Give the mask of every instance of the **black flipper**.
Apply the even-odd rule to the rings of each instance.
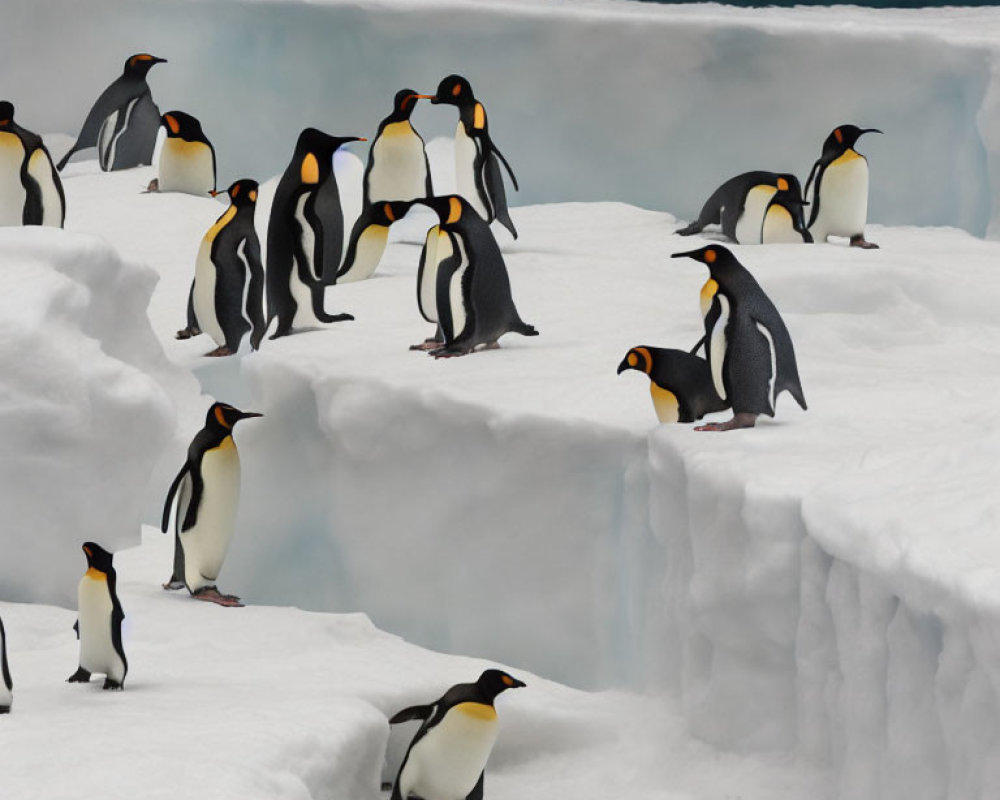
[[[389,719],[389,724],[397,724],[413,720],[425,720],[433,713],[434,707],[433,703],[428,705],[417,705],[406,708],[398,712]]]
[[[173,481],[168,490],[167,496],[165,501],[161,524],[161,531],[166,534],[169,524],[170,511],[172,507],[174,498],[182,480],[190,468],[190,464],[186,461],[185,463]]]
[[[204,483],[202,478],[199,464],[189,464],[189,470],[192,481],[192,494],[184,518],[183,523],[180,528],[180,532],[185,532],[190,529],[196,524],[197,516],[204,487]]]
[[[486,188],[492,204],[496,220],[506,227],[515,239],[519,236],[509,215],[503,181],[498,162],[499,151],[494,150],[486,154]]]
[[[480,776],[480,777],[475,786],[467,796],[466,800],[483,800],[484,790],[484,776],[485,772],[483,771]]]
[[[250,343],[253,350],[258,350],[266,332],[266,326],[263,309],[263,304],[265,276],[258,237],[255,235],[247,238],[244,251],[249,267],[249,279],[250,283],[247,296],[246,310],[252,326]]]

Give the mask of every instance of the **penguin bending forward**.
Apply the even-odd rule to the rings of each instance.
[[[0,104],[0,226],[42,225],[63,227],[65,215],[65,197],[60,177],[40,136],[18,125],[14,120],[14,105],[3,100]]]
[[[646,346],[638,346],[630,349],[617,368],[618,374],[630,369],[642,372],[649,377],[651,399],[659,421],[663,423],[693,422],[702,418],[705,414],[725,410],[730,405],[719,396],[714,386],[710,367],[704,359],[687,351]]]
[[[364,207],[352,230],[344,260],[336,276],[336,283],[348,283],[367,279],[373,274],[379,264],[388,240],[389,229],[394,222],[403,218],[409,210],[412,204],[406,200],[394,202],[377,202]]]
[[[216,190],[216,158],[214,148],[203,132],[200,121],[187,113],[179,111],[170,111],[162,116],[162,125],[166,130],[166,136],[160,152],[156,190],[162,192],[181,192],[198,195],[214,194]]]
[[[814,164],[806,184],[806,195],[812,184],[811,209],[809,229],[816,242],[825,242],[829,235],[848,237],[852,246],[873,250],[879,246],[866,240],[863,233],[867,218],[869,186],[869,171],[867,159],[853,148],[858,138],[867,132],[883,133],[877,129],[862,129],[846,123],[836,128],[825,140],[821,156]]]
[[[390,719],[390,725],[412,720],[422,720],[422,724],[407,749],[392,789],[391,800],[408,800],[411,796],[425,800],[482,800],[484,787],[484,770],[499,730],[499,725],[494,703],[497,696],[508,689],[524,687],[525,683],[496,668],[483,671],[476,683],[458,684],[449,689],[441,698],[427,705],[412,706],[399,712]]]
[[[57,168],[62,171],[73,153],[97,145],[101,170],[108,171],[128,168],[151,163],[161,117],[159,110],[153,101],[146,77],[153,65],[167,61],[143,52],[129,57],[125,62],[123,74],[103,91],[88,113],[76,142],[60,161]]]
[[[240,599],[233,595],[222,595],[215,586],[234,532],[240,489],[240,458],[232,436],[233,426],[240,420],[263,416],[258,413],[241,411],[229,405],[216,402],[208,409],[205,425],[194,438],[188,450],[187,460],[169,488],[164,506],[161,530],[167,533],[173,509],[175,541],[173,573],[163,588],[172,590],[186,587],[193,597],[226,606],[242,606]]]
[[[12,693],[13,685],[8,665],[5,630],[2,619],[0,617],[0,714],[4,714],[9,713],[12,705]]]
[[[672,254],[673,258],[690,257],[708,266],[711,276],[701,290],[701,306],[705,329],[704,345],[715,389],[720,397],[733,409],[734,416],[730,421],[699,426],[696,430],[722,431],[754,426],[759,413],[774,417],[776,396],[783,391],[789,391],[803,409],[807,407],[800,383],[792,341],[783,320],[772,302],[751,274],[726,247],[711,245],[694,251]]]
[[[78,586],[78,619],[74,626],[80,644],[79,667],[67,682],[89,682],[92,672],[105,674],[104,690],[122,690],[128,666],[123,647],[121,630],[124,613],[116,591],[116,572],[113,566],[113,554],[93,542],[86,542],[82,547],[87,559],[88,568]]]
[[[512,169],[490,137],[485,107],[475,97],[468,81],[460,75],[450,75],[441,80],[431,104],[448,104],[458,107],[459,119],[455,136],[455,163],[458,194],[465,198],[488,224],[496,219],[517,239],[517,232],[509,215],[500,165],[502,161],[517,191],[519,187]]]
[[[333,137],[313,128],[307,128],[300,133],[291,162],[280,179],[272,205],[267,238],[267,262],[266,283],[269,327],[274,318],[278,318],[278,327],[272,339],[289,334],[295,327],[314,327],[320,324],[354,319],[350,314],[329,315],[323,308],[325,284],[334,282],[340,262],[343,241],[343,218],[338,189],[332,165],[334,152],[342,145],[354,141],[367,141],[361,137]]]
[[[410,117],[419,99],[432,99],[431,95],[421,95],[410,89],[403,89],[395,94],[392,113],[381,121],[378,131],[369,151],[368,160],[363,180],[363,207],[373,203],[391,201],[405,201],[433,195],[430,170],[423,139],[412,126]]]
[[[511,295],[509,276],[499,247],[488,225],[476,212],[470,203],[457,194],[414,201],[430,207],[439,217],[439,237],[434,257],[436,261],[435,312],[443,338],[441,346],[430,350],[430,354],[439,357],[461,356],[472,352],[482,344],[487,349],[499,348],[498,339],[507,332],[515,332],[527,336],[537,336],[538,331],[519,317]],[[442,246],[440,233],[447,237],[448,245]],[[421,274],[428,268],[422,265]]]

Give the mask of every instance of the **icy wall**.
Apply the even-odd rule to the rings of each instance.
[[[372,136],[395,91],[404,86],[431,93],[446,73],[464,73],[488,107],[492,134],[522,180],[514,204],[571,200],[620,200],[690,218],[721,180],[753,168],[807,174],[831,128],[846,121],[886,131],[862,140],[873,169],[870,220],[890,224],[955,225],[982,236],[1000,217],[1000,109],[995,78],[999,19],[996,12],[852,10],[849,22],[838,9],[744,10],[708,5],[675,8],[624,2],[322,2],[188,2],[5,0],[0,85],[16,105],[21,123],[36,130],[76,132],[96,93],[117,75],[127,54],[146,49],[171,60],[152,71],[150,82],[161,109],[182,108],[201,118],[218,151],[222,185],[245,174],[263,180],[283,169],[297,131],[310,124],[342,134]],[[422,103],[413,117],[418,128],[433,137],[453,131],[455,111]]]

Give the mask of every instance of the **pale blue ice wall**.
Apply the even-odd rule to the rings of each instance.
[[[954,44],[932,35],[898,35],[890,25],[832,25],[822,17],[792,15],[790,24],[720,8],[716,19],[654,6],[603,16],[540,3],[515,12],[443,3],[366,3],[124,2],[120,0],[5,0],[0,38],[0,91],[17,104],[21,123],[41,131],[76,131],[90,103],[133,51],[148,50],[171,60],[153,71],[151,82],[161,109],[180,108],[199,116],[217,145],[222,183],[246,174],[263,179],[282,170],[298,130],[309,124],[343,134],[372,135],[396,90],[405,86],[432,93],[440,77],[455,70],[466,75],[488,106],[493,134],[523,182],[514,204],[612,198],[690,218],[720,180],[747,169],[794,171],[804,178],[829,130],[844,121],[885,130],[862,141],[874,169],[870,219],[889,224],[956,225],[982,236],[996,213],[990,207],[1000,175],[1000,116],[989,93],[995,52],[988,46]],[[430,137],[454,130],[455,110],[423,104],[414,119]]]

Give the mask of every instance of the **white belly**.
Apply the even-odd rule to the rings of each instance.
[[[452,337],[457,338],[465,329],[467,321],[463,291],[463,278],[466,271],[469,267],[469,263],[461,237],[456,237],[460,262],[458,267],[452,275],[449,286],[449,302],[452,318]]]
[[[205,196],[215,188],[215,181],[213,157],[209,147],[199,142],[187,142],[181,139],[168,137],[163,141],[158,167],[159,192],[182,192]]]
[[[23,224],[23,216],[26,194],[20,178],[20,171],[25,153],[18,137],[10,133],[0,133],[0,226],[19,226]]]
[[[767,210],[762,227],[762,243],[767,244],[794,243],[803,243],[803,237],[794,227],[794,221],[790,212],[784,206],[774,205]]]
[[[476,141],[467,135],[463,124],[459,122],[455,137],[455,156],[456,182],[458,194],[468,201],[484,219],[489,219],[489,215],[477,190],[475,177],[476,173],[475,164],[479,151]]]
[[[720,398],[726,401],[727,397],[723,379],[723,367],[727,346],[725,331],[729,316],[729,300],[723,295],[717,295],[721,308],[721,312],[711,332],[708,343],[713,381],[716,390]]]
[[[420,309],[424,317],[430,322],[437,322],[439,318],[436,299],[436,292],[439,263],[451,256],[453,252],[450,239],[447,233],[441,232],[439,226],[434,226],[427,232],[425,260],[420,276],[421,280],[418,288]]]
[[[204,486],[195,526],[180,535],[185,563],[185,580],[192,593],[205,586],[215,585],[234,532],[240,492],[240,463],[237,449],[231,437],[227,437],[220,446],[205,453],[200,464]]]
[[[368,185],[370,202],[417,199],[426,196],[426,166],[423,142],[416,134],[409,122],[398,122],[386,126],[373,145],[373,166],[368,178]]]
[[[292,323],[293,327],[314,327],[321,324],[313,311],[312,302],[312,293],[309,286],[303,283],[299,276],[297,259],[293,259],[293,263],[289,279],[290,292],[297,305],[295,316]],[[295,217],[300,229],[302,249],[308,262],[306,272],[316,278],[315,255],[316,240],[315,235],[304,214],[304,207],[312,193],[303,193],[298,200],[295,211]]]
[[[369,278],[378,266],[386,245],[389,229],[380,225],[370,225],[362,233],[358,241],[354,255],[354,261],[348,272],[338,278],[338,282],[343,283],[355,282]]]
[[[29,158],[28,171],[31,176],[38,184],[40,189],[42,206],[42,224],[48,226],[61,227],[63,223],[63,204],[53,176],[53,165],[46,153],[41,149],[37,149]]]
[[[754,186],[747,194],[743,212],[736,224],[735,233],[737,242],[741,244],[760,244],[762,227],[767,207],[771,199],[777,191],[776,186]]]
[[[206,238],[202,240],[196,260],[193,302],[195,313],[200,329],[211,337],[217,346],[223,346],[227,341],[217,316],[215,300],[217,272],[215,266],[211,260],[212,241]]]
[[[99,163],[102,170],[109,171],[114,167],[117,144],[119,140],[128,130],[132,115],[139,98],[133,98],[124,109],[117,109],[105,119],[99,131],[97,144],[98,148]],[[119,117],[123,113],[125,121],[121,123],[120,129],[116,133],[116,128],[119,124]]]
[[[499,726],[495,714],[490,718],[462,711],[464,705],[482,707],[477,704],[460,704],[448,712],[444,719],[411,748],[399,780],[401,793],[404,799],[412,795],[428,800],[463,800],[475,786],[485,766],[499,731]]]
[[[78,587],[78,614],[80,645],[80,656],[79,665],[89,672],[105,674],[114,680],[120,681],[124,676],[123,666],[113,646],[111,618],[113,607],[106,579],[97,579],[90,577],[89,572],[81,580]]]
[[[823,173],[820,187],[819,210],[817,217],[810,229],[816,242],[824,242],[829,235],[850,236],[863,234],[867,216],[869,184],[869,172],[866,160],[849,149],[845,154],[828,166]]]

